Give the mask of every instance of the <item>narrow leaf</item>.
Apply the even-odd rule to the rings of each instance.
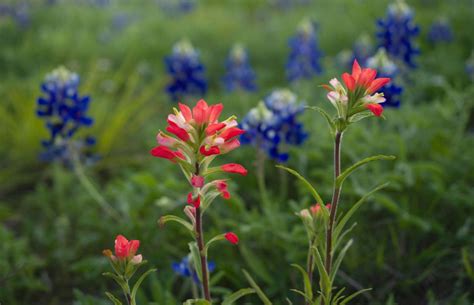
[[[373,161],[382,160],[394,160],[395,156],[381,155],[379,155],[375,156],[369,157],[357,162],[348,168],[336,178],[336,187],[340,187],[346,178],[353,172],[357,169],[366,164]]]
[[[334,263],[333,267],[331,271],[331,275],[330,276],[331,282],[333,282],[344,257],[347,251],[350,247],[352,245],[353,241],[351,238],[346,244],[339,254]]]
[[[367,288],[369,289],[363,289],[356,292],[350,295],[343,300],[340,304],[341,305],[347,304],[348,302],[357,296],[365,292],[372,290],[372,288]]]
[[[191,223],[177,216],[171,215],[166,215],[159,218],[158,223],[162,228],[167,222],[173,221],[171,222],[176,222],[180,224],[193,233],[194,233],[194,229]]]
[[[309,276],[305,270],[300,266],[296,264],[292,264],[291,266],[292,266],[299,270],[301,273],[303,277],[305,294],[307,299],[311,302],[313,298],[313,293],[311,284]]]
[[[367,193],[356,202],[346,213],[342,218],[337,225],[335,229],[334,238],[336,240],[338,240],[338,238],[345,225],[351,217],[357,210],[365,201],[366,199],[374,193],[384,188],[389,184],[387,182],[376,187]]]
[[[271,301],[270,301],[260,288],[253,279],[247,271],[243,269],[242,271],[244,274],[247,280],[252,287],[255,291],[264,305],[272,305]]]
[[[332,119],[328,113],[320,107],[312,106],[305,107],[307,108],[318,112],[325,118],[332,133],[333,134],[335,133],[336,129],[335,125]]]
[[[317,247],[313,246],[312,248],[313,254],[315,258],[315,262],[318,269],[319,274],[322,285],[321,290],[322,288],[323,297],[327,297],[330,293],[331,289],[331,282],[326,270],[324,266],[322,258]]]
[[[135,284],[132,289],[131,295],[131,299],[134,300],[139,287],[143,281],[146,277],[148,275],[151,273],[156,271],[158,269],[149,269],[149,270],[142,274]]]
[[[304,184],[309,190],[313,196],[317,203],[324,204],[324,202],[321,197],[311,184],[302,176],[296,171],[287,167],[280,165],[276,165],[277,168],[283,169],[295,176],[304,183]]]
[[[191,256],[193,260],[194,266],[198,276],[199,279],[202,283],[202,271],[201,258],[200,256],[198,247],[196,242],[191,242],[187,245],[189,245]]]
[[[107,292],[105,292],[105,293],[109,299],[113,302],[114,305],[122,305],[122,302],[113,295],[111,293]]]
[[[297,293],[304,297],[306,301],[311,301],[308,297],[304,292],[297,289],[290,289],[290,291]]]
[[[182,304],[185,305],[210,305],[212,304],[208,301],[204,299],[189,299]]]
[[[215,241],[220,241],[225,239],[225,234],[221,234],[214,237],[206,243],[204,250],[205,255],[207,256],[208,249],[212,243],[217,242]]]
[[[255,289],[251,288],[245,288],[237,291],[226,297],[222,303],[222,305],[229,305],[234,304],[237,300],[246,295],[256,293]]]

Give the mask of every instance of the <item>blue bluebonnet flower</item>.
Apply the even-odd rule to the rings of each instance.
[[[413,58],[420,53],[418,48],[415,45],[413,39],[417,37],[420,31],[419,26],[415,24],[413,19],[414,15],[412,10],[401,0],[399,0],[389,6],[385,19],[379,19],[377,22],[378,30],[377,34],[378,42],[378,47],[384,47],[389,55],[394,58],[405,63],[409,67],[414,68],[416,65]]]
[[[166,90],[173,100],[176,101],[186,96],[191,96],[196,95],[200,97],[204,96],[207,91],[207,81],[204,73],[205,69],[199,58],[199,53],[195,50],[190,42],[186,40],[182,40],[174,45],[173,50],[171,55],[166,57],[165,61],[167,72],[171,76],[171,81]]]
[[[453,39],[453,33],[450,25],[447,19],[442,18],[432,23],[429,30],[428,35],[428,39],[432,44],[443,42],[451,42]]]
[[[285,89],[275,90],[247,114],[243,119],[240,127],[246,131],[241,137],[242,144],[248,144],[253,145],[262,150],[272,159],[281,162],[286,162],[289,158],[288,150],[289,146],[297,146],[302,144],[307,139],[308,135],[304,130],[303,124],[297,121],[297,117],[304,111],[304,104],[298,102],[296,95],[290,91]]]
[[[376,54],[368,59],[366,64],[368,68],[376,69],[379,73],[378,77],[387,77],[391,79],[390,83],[384,86],[380,89],[378,91],[384,94],[385,102],[381,104],[384,107],[400,107],[400,96],[403,91],[403,87],[399,85],[399,81],[397,81],[397,77],[399,73],[399,70],[397,66],[387,55],[385,49],[381,48]]]
[[[199,284],[200,282],[196,271],[191,261],[189,256],[185,256],[180,262],[173,262],[172,264],[172,268],[174,272],[181,276],[186,278],[187,277],[191,278],[195,282],[193,283]],[[209,273],[213,272],[215,269],[215,263],[209,260],[208,265],[208,269]]]
[[[314,75],[322,72],[322,68],[320,64],[320,60],[322,53],[319,48],[314,24],[309,20],[303,20],[299,26],[296,35],[289,40],[290,52],[286,66],[287,76],[290,81],[294,81],[302,78],[309,79],[313,77]]]
[[[59,67],[47,75],[45,81],[41,86],[44,96],[37,98],[37,116],[45,120],[47,128],[50,134],[50,138],[41,142],[45,150],[40,156],[44,161],[51,161],[58,159],[62,161],[66,164],[70,163],[75,154],[79,154],[82,150],[95,144],[95,139],[92,137],[87,137],[83,139],[73,139],[73,137],[81,127],[90,127],[93,123],[92,118],[87,115],[90,101],[90,96],[81,96],[78,92],[79,80],[79,76],[63,67]]]
[[[240,45],[236,44],[231,50],[225,64],[227,72],[223,78],[223,81],[227,91],[233,91],[239,89],[247,91],[253,91],[257,89],[255,82],[255,73],[250,64],[247,51]]]
[[[474,82],[474,49],[473,49],[470,56],[466,62],[465,68],[466,72],[468,75],[471,81]]]

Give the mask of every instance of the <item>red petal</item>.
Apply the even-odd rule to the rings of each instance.
[[[211,146],[207,151],[204,145],[200,147],[200,153],[205,156],[217,155],[221,153],[220,152],[219,147],[215,146]]]
[[[367,104],[366,107],[368,109],[376,116],[379,117],[381,116],[383,111],[383,107],[379,104]]]
[[[225,141],[227,141],[231,139],[244,133],[246,131],[236,127],[231,127],[233,128],[229,128],[223,131],[219,136],[220,137],[224,138]]]
[[[171,160],[175,158],[175,155],[173,151],[172,151],[168,148],[164,146],[157,146],[150,151],[151,155],[152,155],[159,158],[163,158]]]
[[[361,72],[361,68],[357,60],[355,59],[353,63],[352,70],[352,76],[354,80],[357,80],[359,77]]]
[[[201,125],[208,119],[208,106],[206,102],[202,99],[200,100],[199,100],[195,107],[194,107],[192,111],[193,113],[193,117],[196,123],[196,124]]]
[[[179,138],[185,142],[187,142],[190,138],[190,137],[187,131],[184,129],[175,125],[171,125],[167,127],[166,130],[167,131],[175,135]]]
[[[355,86],[355,81],[353,77],[347,73],[343,73],[342,76],[342,78],[348,90],[349,91],[353,91]]]
[[[186,121],[189,122],[192,118],[192,113],[190,109],[187,105],[180,103],[178,103],[178,106],[181,111],[182,114]]]
[[[225,164],[221,166],[221,169],[226,172],[230,173],[234,173],[246,176],[248,171],[241,165],[239,164],[233,163],[229,163],[231,164]]]
[[[213,135],[218,131],[225,127],[227,125],[224,123],[218,123],[214,124],[210,124],[205,130],[207,135],[209,136]]]
[[[382,87],[389,83],[391,79],[389,78],[376,78],[371,84],[367,90],[369,95],[375,92]]]
[[[223,106],[220,102],[219,104],[213,105],[210,107],[209,114],[209,119],[208,117],[209,123],[213,123],[218,120],[219,117],[223,109]]]

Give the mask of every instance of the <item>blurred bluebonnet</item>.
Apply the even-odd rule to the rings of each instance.
[[[289,9],[298,5],[304,5],[308,4],[313,0],[268,0],[269,4],[280,9]]]
[[[95,144],[95,139],[91,137],[87,137],[83,139],[73,139],[73,137],[82,126],[88,127],[93,124],[92,118],[87,115],[90,100],[90,96],[81,96],[78,92],[79,80],[79,76],[63,67],[59,67],[47,75],[41,87],[44,94],[37,99],[37,116],[45,120],[50,136],[49,140],[43,140],[42,144],[45,150],[39,157],[46,161],[52,161],[57,159],[70,166],[73,157],[87,157],[87,155],[79,155],[83,150]]]
[[[465,68],[466,72],[468,75],[471,81],[474,82],[474,49],[473,49],[470,56],[466,62]]]
[[[322,72],[322,68],[320,64],[320,60],[322,53],[319,48],[314,24],[309,20],[303,20],[300,24],[296,33],[295,36],[289,39],[290,54],[289,55],[286,66],[286,70],[289,81],[294,81],[302,78],[309,79],[313,77],[314,75]]]
[[[186,40],[182,40],[174,45],[171,56],[165,57],[165,63],[167,71],[171,78],[171,81],[166,88],[167,93],[169,94],[174,101],[181,99],[186,96],[197,96],[201,97],[205,95],[207,91],[207,81],[205,75],[205,66],[200,62],[199,53],[195,50],[190,42]]]
[[[182,13],[188,13],[192,11],[196,8],[198,0],[158,0],[157,2],[161,9],[167,13],[171,15],[174,15]]]
[[[440,20],[434,21],[430,27],[428,34],[428,39],[432,44],[443,42],[451,42],[453,39],[453,34],[452,29],[447,19],[441,18]]]
[[[265,152],[270,158],[279,162],[286,162],[289,157],[288,150],[289,146],[300,145],[307,139],[308,135],[304,130],[303,124],[297,121],[297,117],[304,111],[304,104],[298,102],[296,95],[290,91],[285,89],[275,90],[247,114],[243,119],[241,123],[241,128],[247,132],[241,136],[241,144],[249,144],[255,146]]]
[[[193,265],[192,264],[189,256],[185,256],[180,262],[173,262],[172,264],[172,268],[176,274],[177,274],[183,277],[190,277],[195,282],[193,283],[199,284],[200,282],[196,271]],[[208,265],[208,269],[209,273],[213,272],[215,269],[215,263],[209,260]]]
[[[352,64],[355,58],[361,65],[363,65],[364,66],[368,58],[373,55],[374,51],[374,48],[373,43],[369,35],[365,34],[363,35],[362,35],[354,42],[353,47],[353,56],[350,61],[348,65],[351,69],[352,68]]]
[[[18,25],[23,28],[27,27],[30,23],[30,8],[28,4],[28,3],[23,1],[18,3],[14,5],[0,4],[0,17],[4,16],[11,17],[16,23]]]
[[[420,53],[418,48],[415,45],[413,39],[417,37],[420,31],[419,26],[415,24],[413,19],[414,15],[412,10],[401,0],[397,0],[394,4],[389,5],[385,19],[378,19],[377,24],[378,30],[377,34],[378,42],[378,47],[384,47],[389,55],[394,58],[405,63],[409,67],[414,68],[416,65],[413,58]]]
[[[247,51],[240,45],[236,44],[231,50],[225,64],[226,70],[226,75],[222,78],[227,91],[232,91],[240,89],[246,91],[253,91],[257,89],[255,82],[255,73],[250,64]]]
[[[390,83],[384,86],[380,89],[378,91],[384,94],[386,101],[380,105],[384,107],[400,107],[400,96],[403,91],[403,87],[398,84],[397,79],[397,75],[399,74],[399,70],[397,66],[387,55],[385,49],[380,48],[375,55],[367,59],[366,66],[377,70],[379,74],[377,77],[387,77],[391,79]]]

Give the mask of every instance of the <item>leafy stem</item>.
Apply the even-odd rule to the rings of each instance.
[[[197,246],[198,246],[201,265],[201,271],[202,277],[201,279],[203,296],[207,301],[211,302],[211,299],[209,285],[208,268],[207,261],[207,257],[204,244],[204,239],[202,225],[202,212],[199,206],[196,210],[196,220],[195,225]],[[199,163],[196,162],[196,169],[195,174],[197,177],[200,173],[200,168]]]

